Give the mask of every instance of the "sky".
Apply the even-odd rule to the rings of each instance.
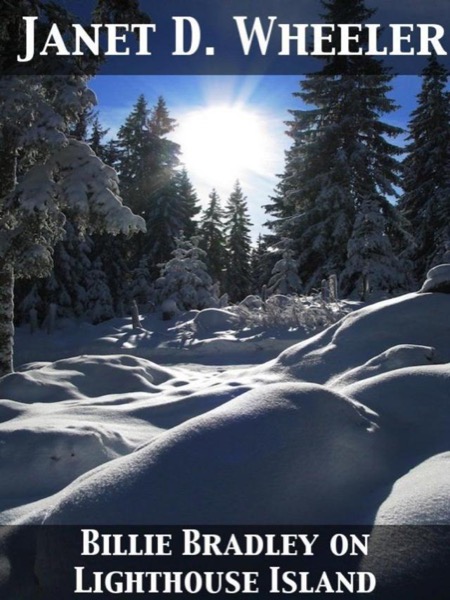
[[[103,126],[110,128],[109,136],[113,137],[132,109],[139,95],[144,94],[151,108],[161,95],[165,99],[171,116],[177,120],[178,125],[171,138],[180,144],[182,153],[181,159],[188,169],[189,176],[204,207],[210,193],[215,187],[224,203],[230,194],[235,182],[238,178],[246,195],[253,226],[253,239],[263,230],[263,224],[269,219],[263,207],[270,199],[284,165],[284,153],[290,143],[285,123],[290,117],[288,110],[302,108],[301,101],[292,94],[299,89],[300,76],[268,76],[128,76],[98,76],[90,83],[97,96],[99,115]],[[400,108],[385,119],[406,129],[410,113],[416,104],[416,96],[420,89],[420,78],[415,76],[399,76],[393,80],[392,96]],[[403,137],[398,143],[404,143]]]
[[[239,179],[247,199],[250,213],[254,225],[253,238],[257,237],[268,217],[262,206],[268,203],[277,183],[277,175],[283,171],[285,150],[290,146],[285,123],[290,117],[288,109],[302,109],[300,100],[292,95],[299,88],[300,72],[308,72],[294,50],[287,63],[280,64],[280,23],[319,23],[322,3],[317,0],[214,0],[166,0],[160,3],[141,0],[139,5],[150,15],[156,28],[148,39],[151,56],[135,57],[132,50],[130,56],[108,57],[103,72],[113,74],[94,77],[91,86],[98,96],[98,108],[102,124],[110,129],[110,136],[114,136],[132,109],[139,95],[144,93],[150,107],[155,105],[159,96],[164,96],[171,116],[180,124],[171,137],[181,145],[182,157],[203,206],[214,187],[224,203],[231,193],[235,180]],[[376,9],[370,20],[383,25],[382,39],[384,44],[392,23],[437,23],[450,31],[449,0],[435,0],[431,3],[420,0],[405,0],[395,3],[390,0],[366,0],[367,7]],[[267,53],[262,56],[256,43],[246,57],[235,24],[236,15],[247,15],[249,25],[255,17],[265,23],[277,14],[276,36],[270,38]],[[420,78],[412,74],[395,77],[392,95],[400,108],[385,120],[405,128],[420,87]],[[174,57],[175,39],[174,15],[184,15],[197,20],[201,30],[199,50],[191,56]],[[389,63],[395,73],[420,73],[425,58],[400,56]],[[61,0],[62,4],[79,15],[79,19],[89,21],[89,7],[93,1]],[[414,25],[413,39],[417,45],[417,29]],[[208,56],[206,51],[212,48],[215,56]],[[132,73],[152,72],[144,76]],[[318,62],[312,59],[314,71]],[[397,141],[404,145],[404,136]],[[450,64],[450,52],[445,61]]]

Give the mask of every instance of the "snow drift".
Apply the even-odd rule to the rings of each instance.
[[[0,381],[0,450],[7,459],[2,474],[3,522],[68,523],[316,523],[372,523],[376,519],[402,523],[407,516],[396,510],[410,486],[402,483],[408,472],[434,456],[450,451],[450,350],[449,295],[438,293],[420,293],[378,303],[355,312],[315,337],[295,345],[270,362],[254,368],[164,368],[145,359],[121,355],[72,357],[52,363],[35,363]],[[221,311],[196,312],[195,320],[212,330]],[[437,482],[439,467],[427,468],[431,478]],[[219,326],[231,327],[227,317]],[[422,520],[420,510],[414,519]]]
[[[377,428],[370,418],[371,414],[344,397],[317,385],[305,384],[276,384],[248,392],[219,408],[170,431],[145,448],[113,464],[77,485],[60,499],[44,521],[49,524],[86,523],[204,523],[308,523],[346,521],[360,502],[363,495],[367,496],[385,472],[377,457],[376,446]]]

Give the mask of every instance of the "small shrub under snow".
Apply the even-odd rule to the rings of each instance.
[[[350,311],[344,303],[338,302],[325,302],[320,295],[303,296],[295,295],[284,295],[278,294],[270,297],[264,302],[259,298],[252,296],[230,309],[241,320],[241,327],[248,328],[262,327],[267,328],[277,327],[292,328],[301,328],[310,333],[328,326],[338,321]]]

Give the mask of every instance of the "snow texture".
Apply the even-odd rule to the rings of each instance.
[[[421,293],[432,292],[437,292],[450,293],[450,264],[442,264],[433,268],[428,272],[426,281],[424,283],[420,291]]]
[[[445,471],[450,450],[448,398],[450,394],[449,295],[436,293],[412,294],[361,308],[312,338],[301,341],[265,363],[252,367],[247,365],[277,348],[275,331],[266,331],[266,336],[240,328],[235,312],[213,309],[182,314],[169,323],[154,315],[142,319],[142,329],[134,330],[127,319],[58,330],[50,338],[20,330],[17,336],[17,355],[25,361],[45,356],[49,362],[30,362],[0,381],[0,411],[1,493],[1,522],[113,524],[234,523],[338,524],[361,523],[448,523],[448,478]],[[148,359],[156,356],[179,366],[166,368]]]

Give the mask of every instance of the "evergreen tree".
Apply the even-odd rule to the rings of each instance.
[[[127,306],[129,302],[129,285],[131,277],[131,271],[129,265],[130,246],[134,246],[135,236],[131,240],[129,236],[120,233],[115,236],[105,235],[97,235],[93,236],[94,244],[94,256],[99,257],[102,262],[104,272],[106,276],[109,289],[113,300],[114,310],[117,316],[124,316],[127,312]]]
[[[176,249],[172,252],[173,258],[163,265],[161,271],[161,276],[156,282],[156,292],[160,305],[167,300],[174,300],[179,310],[201,309],[218,306],[219,300],[216,293],[217,291],[209,274],[204,260],[206,253],[198,247],[198,237],[191,240],[178,239]]]
[[[348,261],[342,276],[343,280],[347,282],[347,288],[355,290],[359,295],[360,301],[365,301],[372,292],[378,290],[384,290],[391,294],[398,293],[407,288],[410,281],[408,274],[404,267],[405,261],[397,258],[388,235],[385,234],[385,217],[380,209],[381,199],[374,199],[366,198],[357,213],[351,238],[348,243]],[[387,201],[385,205],[386,210],[395,210]]]
[[[96,234],[92,237],[94,245],[92,255],[93,260],[99,258],[102,264],[108,287],[113,300],[114,312],[122,317],[126,311],[125,307],[128,301],[128,288],[130,272],[128,265],[131,253],[129,239],[121,233],[115,236]],[[105,138],[110,130],[103,127],[96,113],[92,120],[90,131],[87,141],[96,155],[108,165],[114,168],[118,167],[120,154],[117,140],[112,139],[106,142]]]
[[[151,300],[153,296],[153,289],[151,283],[151,278],[148,266],[148,257],[144,255],[140,260],[138,266],[132,271],[129,295],[132,300],[135,300],[138,305],[148,304]]]
[[[88,303],[86,273],[91,269],[91,262],[93,246],[92,238],[88,235],[82,235],[74,223],[71,217],[65,222],[65,238],[56,245],[54,253],[54,263],[53,272],[50,279],[42,281],[42,297],[46,299],[46,303],[55,303],[58,307],[59,316],[72,317],[82,317],[87,311]]]
[[[201,218],[199,230],[200,246],[206,253],[208,271],[215,282],[219,282],[222,287],[224,283],[224,273],[226,262],[225,237],[223,231],[224,227],[223,220],[224,216],[219,197],[215,189],[209,196],[209,203]]]
[[[140,236],[135,240],[132,261],[136,266],[142,255],[146,254],[149,258],[149,267],[152,275],[158,274],[157,265],[167,260],[175,246],[175,238],[180,235],[188,219],[188,210],[178,192],[176,178],[176,168],[179,163],[179,145],[166,138],[176,127],[175,120],[170,117],[164,98],[159,98],[155,107],[150,110],[145,98],[142,94],[118,134],[118,142],[120,153],[118,168],[121,178],[124,200],[134,211],[143,216],[147,225],[147,234]]]
[[[110,156],[109,145],[104,142],[104,138],[109,133],[109,129],[104,129],[99,120],[97,113],[92,117],[92,121],[89,134],[86,139],[92,149],[98,157],[110,166],[115,166],[110,160]]]
[[[94,261],[90,270],[86,273],[87,301],[88,301],[87,312],[93,324],[97,324],[114,317],[113,303],[106,277],[103,270],[103,266],[99,257]]]
[[[275,265],[272,272],[272,276],[268,284],[268,291],[273,294],[291,295],[301,293],[302,285],[298,272],[298,262],[294,257],[294,253],[291,248],[292,244],[291,240],[283,239],[281,245],[283,248],[283,256]]]
[[[252,286],[251,270],[250,266],[251,246],[250,230],[251,226],[246,199],[243,194],[239,181],[237,181],[231,194],[227,202],[224,213],[224,222],[226,237],[226,249],[227,253],[226,262],[226,290],[232,303],[242,300],[251,292]]]
[[[149,128],[150,111],[145,97],[141,94],[131,112],[118,132],[118,147],[119,151],[118,170],[120,177],[122,194],[127,205],[131,207],[134,212],[145,216],[152,188],[152,175],[151,170],[153,146]]]
[[[184,206],[185,217],[185,221],[183,225],[183,234],[185,238],[189,239],[197,234],[197,228],[198,224],[196,218],[199,214],[201,210],[196,192],[190,180],[186,169],[184,168],[176,174],[176,181],[177,191],[181,205]]]
[[[176,168],[179,166],[180,146],[166,137],[176,129],[176,121],[170,117],[165,101],[161,96],[156,105],[152,110],[149,122],[149,127],[153,148],[151,156],[150,170],[152,178],[152,187],[149,199],[148,209],[145,215],[147,225],[148,239],[145,249],[149,256],[152,270],[154,274],[159,264],[168,260],[176,244],[176,239],[180,237],[188,220],[188,210],[183,200],[178,192]]]
[[[389,210],[387,197],[395,197],[399,178],[399,165],[397,157],[402,151],[388,140],[400,133],[399,129],[382,121],[381,116],[391,112],[397,107],[388,97],[391,76],[379,61],[370,56],[345,56],[337,55],[325,57],[326,63],[320,72],[307,76],[300,84],[301,90],[294,95],[313,108],[305,110],[291,110],[292,120],[288,123],[292,146],[287,154],[285,171],[272,204],[268,208],[276,220],[272,227],[277,241],[285,237],[292,239],[299,259],[299,271],[307,291],[319,287],[322,280],[335,272],[339,277],[346,268],[348,259],[348,243],[352,236],[357,216],[370,199],[371,206],[375,203],[380,217],[379,234],[389,236],[391,243],[382,246],[388,254],[382,258],[385,265],[391,264],[385,278],[376,278],[377,286],[388,289],[395,275],[392,271],[398,268],[394,252],[406,237],[403,221],[394,210]],[[325,9],[324,20],[329,23],[365,23],[374,12],[365,7],[363,0],[331,0],[322,2]],[[352,292],[356,283],[354,274],[341,280],[341,286],[345,294]],[[339,46],[340,29],[336,28],[329,50]]]
[[[411,222],[414,233],[416,246],[413,255],[415,263],[415,273],[418,281],[423,281],[429,269],[442,260],[446,246],[450,240],[450,95],[446,88],[449,73],[446,68],[438,63],[436,56],[431,56],[423,72],[422,87],[418,97],[418,105],[410,117],[407,153],[404,163],[404,193],[399,202],[400,209],[406,218]]]
[[[273,255],[269,250],[267,239],[267,237],[260,234],[257,240],[256,246],[252,249],[250,262],[251,266],[252,286],[254,293],[263,295],[266,286],[270,278],[274,266]]]
[[[71,127],[87,107],[94,103],[94,96],[87,86],[87,76],[82,75],[75,56],[72,64],[65,62],[67,77],[5,77],[0,82],[0,339],[0,376],[13,370],[13,345],[14,281],[16,276],[46,275],[51,271],[53,247],[62,236],[65,213],[73,211],[80,226],[85,229],[97,229],[110,232],[143,230],[144,224],[122,205],[119,198],[116,174],[99,160],[87,145],[70,137]],[[71,36],[70,19],[65,11],[55,4],[30,1],[9,5],[1,20],[0,52],[2,72],[8,72],[8,66],[15,63],[14,42],[23,35],[23,16],[36,14],[37,41],[48,31],[48,23],[56,22],[67,37]],[[95,71],[95,61],[92,65],[84,64],[85,70]],[[103,0],[106,8],[112,0]]]

